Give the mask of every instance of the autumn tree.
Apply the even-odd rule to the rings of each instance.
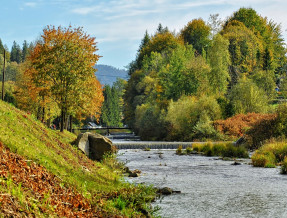
[[[97,50],[95,38],[91,37],[84,32],[82,28],[73,28],[70,26],[66,28],[61,27],[47,26],[43,31],[41,38],[36,45],[29,58],[30,66],[26,71],[26,75],[31,79],[31,84],[29,88],[30,93],[35,92],[38,97],[43,100],[43,107],[48,99],[57,103],[58,107],[61,111],[61,132],[67,125],[65,124],[68,115],[76,115],[81,113],[98,116],[100,106],[103,100],[102,95],[102,91],[100,87],[95,85],[99,84],[96,79],[94,66],[100,57],[95,53]]]

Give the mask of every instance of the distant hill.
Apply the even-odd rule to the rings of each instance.
[[[100,82],[101,84],[105,85],[107,84],[112,86],[113,84],[117,79],[117,78],[121,78],[127,80],[128,78],[128,73],[126,70],[120,69],[107,65],[99,65],[101,64],[95,66],[95,67],[97,70],[95,74]]]

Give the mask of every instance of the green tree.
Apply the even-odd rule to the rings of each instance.
[[[148,104],[143,104],[137,107],[136,110],[135,131],[141,138],[141,140],[161,140],[165,138],[167,133],[167,129],[166,122],[164,119],[165,112],[159,108],[159,106],[155,104],[151,104],[147,103]]]
[[[105,98],[102,108],[102,116],[101,118],[103,123],[107,126],[112,126],[119,127],[123,125],[122,121],[123,117],[123,98],[125,81],[122,79],[118,79],[113,85],[111,88],[109,85],[105,85],[103,93],[104,95],[104,100]]]
[[[194,19],[186,25],[183,29],[180,34],[183,39],[185,43],[191,44],[198,54],[202,55],[204,50],[205,51],[206,51],[208,47],[210,42],[211,28],[201,19]]]
[[[0,54],[2,55],[4,53],[4,49],[5,49],[1,39],[0,40]]]
[[[21,59],[23,63],[25,61],[27,56],[29,52],[29,46],[26,40],[25,39],[23,44],[22,51],[22,59]]]
[[[232,89],[230,95],[231,102],[234,108],[234,110],[236,114],[240,113],[244,113],[245,114],[251,112],[262,113],[266,113],[268,110],[268,99],[264,91],[257,86],[252,80],[246,78],[242,78]]]
[[[228,82],[230,78],[229,71],[230,60],[229,49],[229,41],[225,39],[219,34],[217,34],[213,39],[211,43],[210,47],[208,51],[208,62],[211,68],[211,72],[207,75],[209,76],[209,81],[211,88],[213,94],[218,97],[222,96],[226,93],[227,89]]]
[[[182,43],[174,34],[168,31],[164,31],[164,32],[156,34],[149,39],[145,38],[147,37],[146,35],[142,43],[137,57],[136,64],[137,68],[135,69],[140,69],[142,66],[142,62],[145,56],[150,56],[152,52],[162,53],[162,52],[166,51],[170,51],[177,47],[178,44]]]
[[[262,42],[256,37],[252,31],[247,28],[244,24],[238,21],[232,21],[223,31],[223,37],[229,40],[229,50],[231,61],[231,84],[234,85],[243,74],[249,75],[256,69],[261,66],[260,55],[257,54],[261,54],[263,49]]]
[[[10,60],[12,62],[17,62],[18,64],[22,62],[22,55],[20,46],[14,41],[12,46]]]
[[[264,90],[265,94],[267,95],[269,99],[272,99],[275,95],[275,90],[276,86],[275,77],[274,73],[272,71],[268,71],[258,70],[254,72],[253,73],[251,77],[252,81],[262,90]]]
[[[254,9],[250,8],[241,8],[237,11],[226,21],[224,29],[231,23],[234,21],[238,21],[244,24],[248,29],[254,33],[256,37],[260,40],[263,48],[258,53],[259,58],[260,56],[261,62],[261,67],[263,67],[263,70],[268,70],[274,72],[280,73],[280,69],[286,62],[286,51],[284,43],[284,40],[282,35],[281,26],[277,24],[272,20],[268,21],[266,17],[264,18],[258,14]]]
[[[171,101],[168,108],[166,116],[166,120],[170,125],[170,134],[171,140],[193,140],[197,137],[202,137],[202,133],[207,132],[209,136],[216,136],[215,131],[210,122],[221,118],[221,110],[219,105],[214,97],[210,96],[203,96],[199,99],[195,97],[183,95],[177,102]]]

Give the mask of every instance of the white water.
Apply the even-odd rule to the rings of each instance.
[[[174,194],[163,198],[157,201],[154,206],[161,206],[160,215],[163,217],[177,218],[206,217],[210,218],[215,217],[230,217],[234,218],[238,217],[287,217],[287,176],[281,175],[279,168],[272,169],[256,168],[247,164],[248,160],[244,160],[244,164],[236,166],[232,165],[233,161],[223,161],[215,157],[191,156],[181,156],[175,155],[175,150],[153,150],[149,151],[137,150],[120,150],[118,159],[126,163],[131,170],[138,169],[142,171],[141,175],[136,178],[127,178],[130,182],[139,183],[152,184],[156,187],[167,187],[183,192],[180,194]]]

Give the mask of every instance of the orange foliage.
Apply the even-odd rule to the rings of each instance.
[[[263,120],[269,120],[275,117],[277,115],[273,114],[267,114],[253,113],[249,113],[247,114],[239,114],[229,118],[225,120],[220,120],[214,121],[213,125],[214,125],[215,129],[219,131],[221,133],[228,136],[232,139],[235,139],[244,135],[247,130],[249,129],[256,123]]]
[[[79,193],[73,189],[61,185],[61,180],[54,175],[50,173],[44,168],[33,162],[31,164],[27,164],[27,160],[20,156],[11,152],[0,142],[0,177],[8,179],[7,178],[11,177],[14,183],[19,184],[26,190],[30,190],[34,198],[43,203],[41,208],[39,208],[43,213],[47,212],[44,201],[48,201],[54,208],[54,212],[60,217],[103,217],[106,215],[97,211],[97,207],[93,205]],[[0,196],[0,213],[9,217],[16,217],[20,214],[24,215],[21,207],[18,201],[8,194]],[[36,214],[30,214],[29,210],[26,211],[27,216],[32,217]],[[44,198],[48,195],[48,199]]]
[[[102,88],[95,76],[95,71],[94,66],[100,56],[94,53],[98,50],[96,46],[95,38],[90,36],[83,32],[82,28],[73,28],[70,26],[66,28],[61,27],[47,26],[43,31],[41,38],[28,58],[28,66],[24,73],[29,97],[35,102],[39,103],[43,109],[52,105],[49,103],[57,104],[57,109],[62,111],[62,116],[73,115],[93,115],[98,117],[100,113],[103,100]],[[55,108],[54,104],[51,108]]]

